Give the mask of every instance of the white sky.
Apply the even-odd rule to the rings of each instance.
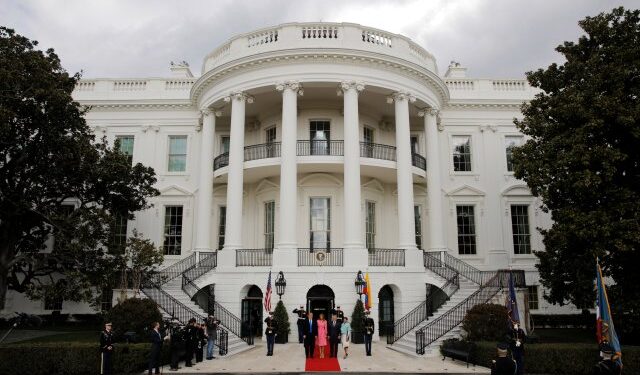
[[[623,4],[627,8],[640,8],[640,1],[580,0],[377,0],[360,1],[342,0],[274,0],[270,1],[248,0],[101,0],[0,0],[0,25],[15,29],[18,33],[39,41],[42,49],[55,48],[67,70],[75,72],[83,69],[84,77],[148,77],[169,75],[168,62],[186,60],[195,75],[199,75],[204,56],[228,39],[237,34],[286,22],[353,22],[405,35],[420,44],[435,56],[442,74],[451,60],[459,61],[469,69],[469,77],[519,78],[527,71],[561,61],[561,56],[553,49],[565,40],[576,40],[581,33],[576,21]]]

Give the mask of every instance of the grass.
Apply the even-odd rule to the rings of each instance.
[[[20,344],[29,343],[40,343],[63,342],[71,342],[94,343],[98,344],[99,340],[99,331],[77,331],[57,334],[35,338],[19,342]]]

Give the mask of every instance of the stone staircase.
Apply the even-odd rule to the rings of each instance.
[[[414,328],[393,344],[386,346],[390,349],[412,356],[419,356],[416,352],[416,331],[424,326],[430,321],[436,319],[450,310],[478,290],[479,285],[461,277],[459,289],[439,308],[429,317]],[[460,327],[458,326],[434,342],[425,349],[425,354],[429,356],[437,356],[439,353],[439,348],[442,341],[451,338],[460,337]]]
[[[162,285],[161,288],[179,302],[200,315],[196,319],[200,317],[206,317],[207,313],[190,298],[182,289],[182,278],[178,277]],[[255,348],[255,345],[249,345],[239,337],[232,332],[226,327],[222,325],[228,332],[228,352],[225,356],[230,356],[236,354]],[[173,312],[162,310],[163,315],[171,316]],[[158,307],[162,309],[162,305]]]

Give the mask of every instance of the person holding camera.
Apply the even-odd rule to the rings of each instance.
[[[112,323],[108,321],[105,325],[105,329],[101,332],[100,339],[101,363],[101,375],[110,375],[112,372],[112,356],[114,349],[114,339],[112,329]]]
[[[206,359],[211,360],[215,358],[214,355],[215,344],[217,337],[218,326],[220,323],[220,321],[216,319],[211,315],[208,315],[206,322],[207,350],[207,354]]]

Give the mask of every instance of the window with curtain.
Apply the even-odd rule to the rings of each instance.
[[[475,226],[474,205],[456,205],[457,221],[457,234],[459,255],[467,255],[476,254],[476,235]]]
[[[265,248],[268,249],[273,250],[274,246],[275,218],[275,202],[273,201],[264,202],[265,220],[264,236],[265,240]]]

